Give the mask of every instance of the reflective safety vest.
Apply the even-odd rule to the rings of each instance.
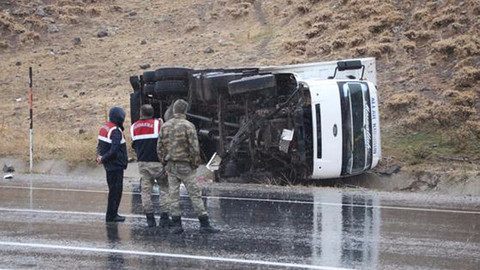
[[[115,123],[109,122],[107,122],[100,130],[98,137],[98,140],[110,144],[112,143],[111,136],[113,131],[116,129],[120,130],[121,134],[122,132],[122,137],[121,144],[125,144],[126,142],[124,133],[117,127]]]
[[[98,137],[97,154],[103,156],[102,161],[106,171],[121,170],[126,169],[128,162],[128,157],[124,132],[115,124],[111,122],[108,122],[101,128]],[[112,135],[115,130],[119,130],[122,136],[119,147],[115,149],[112,148]]]
[[[163,123],[162,119],[155,119],[143,119],[139,120],[132,125],[130,129],[131,136],[133,141],[133,147],[137,155],[138,161],[149,162],[159,162],[157,151],[157,143],[160,129]]]

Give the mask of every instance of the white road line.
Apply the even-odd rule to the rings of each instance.
[[[216,257],[192,255],[185,254],[163,253],[141,251],[127,250],[115,249],[99,248],[81,247],[57,245],[29,243],[11,242],[6,242],[0,241],[0,245],[5,246],[22,247],[42,249],[52,249],[69,250],[89,252],[112,253],[131,255],[162,257],[181,259],[199,260],[243,264],[250,264],[270,266],[284,267],[308,269],[333,270],[350,270],[352,269],[323,266],[289,263],[274,262],[255,260],[240,259]]]
[[[54,214],[76,215],[82,215],[105,216],[105,213],[95,212],[89,212],[73,211],[51,210],[28,209],[26,208],[6,208],[0,207],[0,212],[24,212],[33,213]],[[146,218],[145,215],[133,214],[124,214],[123,216],[134,218]],[[198,221],[198,219],[190,218],[182,218],[182,220],[193,221]]]
[[[421,208],[407,207],[387,206],[371,206],[365,205],[366,208],[370,207],[380,209],[400,210],[411,211],[431,212],[444,213],[466,214],[480,215],[480,211],[459,210],[444,209],[428,208]],[[357,205],[356,205],[352,205],[350,206],[357,207]],[[345,206],[349,206],[347,203]]]
[[[78,192],[97,193],[108,193],[108,191],[104,190],[90,190],[84,189],[86,190],[78,189],[58,188],[51,188],[35,187],[29,188],[31,187],[17,186],[0,186],[0,188],[19,189],[31,190],[29,189],[38,190],[55,191],[74,192]],[[139,193],[127,192],[123,192],[123,194],[141,194]]]
[[[206,198],[228,200],[252,201],[257,202],[287,203],[296,204],[312,204],[330,206],[335,206],[358,207],[365,208],[386,209],[395,210],[416,211],[431,212],[446,213],[467,214],[471,214],[480,215],[480,211],[460,210],[429,208],[402,207],[382,205],[349,204],[335,203],[292,200],[270,199],[249,198],[243,197],[232,197],[210,196],[203,196]],[[70,192],[104,193],[108,193],[108,191],[89,190],[73,189],[45,188],[39,187],[32,187],[33,190],[59,191]],[[0,188],[4,188],[21,189],[30,190],[30,187],[8,186],[0,186]],[[134,192],[123,192],[123,194],[135,194],[140,195],[140,193]],[[180,197],[187,197],[189,196],[183,195]]]

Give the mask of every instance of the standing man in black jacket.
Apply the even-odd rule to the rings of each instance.
[[[109,190],[106,217],[106,222],[121,222],[125,221],[125,217],[118,215],[118,210],[121,200],[123,189],[123,179],[124,171],[127,167],[128,159],[123,125],[125,118],[125,111],[119,107],[111,107],[109,114],[109,121],[100,130],[98,138],[97,153],[97,164],[103,164],[106,171],[106,176]]]

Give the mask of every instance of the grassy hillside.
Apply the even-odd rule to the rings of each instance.
[[[288,64],[372,56],[377,59],[384,156],[384,165],[401,164],[412,169],[463,167],[470,166],[479,154],[480,122],[478,116],[478,99],[480,72],[480,2],[472,0],[413,1],[347,0],[224,0],[216,1],[194,0],[161,1],[157,0],[55,0],[17,1],[8,0],[0,2],[0,98],[4,101],[0,106],[0,154],[27,157],[28,151],[28,66],[34,68],[36,145],[37,157],[67,159],[73,162],[93,159],[97,129],[105,119],[108,108],[117,103],[128,110],[130,88],[128,80],[129,75],[142,73],[139,64],[148,63],[153,69],[159,66],[222,67]]]

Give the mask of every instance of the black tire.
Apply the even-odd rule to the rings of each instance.
[[[155,71],[146,71],[144,72],[143,73],[143,79],[145,83],[150,83],[155,82]]]
[[[203,77],[203,88],[196,90],[202,92],[201,95],[204,101],[212,103],[217,102],[217,97],[220,92],[224,93],[228,93],[228,83],[234,80],[238,80],[238,79],[242,78],[242,74],[238,73],[225,73],[214,72],[208,73]]]
[[[130,76],[130,80],[129,78],[131,84],[134,91],[135,92],[140,91],[140,81],[138,76]]]
[[[155,84],[152,83],[148,83],[144,85],[144,91],[145,95],[154,95],[155,93]]]
[[[235,95],[253,92],[262,91],[260,90],[270,89],[276,86],[275,76],[271,74],[267,75],[262,75],[247,77],[243,78],[239,80],[231,81],[228,85],[228,91],[230,95]]]
[[[164,81],[157,81],[155,84],[155,94],[158,95],[187,95],[188,93],[188,87],[185,81],[181,80],[168,80]]]
[[[141,103],[141,92],[137,91],[135,92],[130,94],[130,107],[131,123],[132,123],[136,122],[139,118]]]
[[[228,84],[232,81],[237,80],[242,78],[242,74],[236,73],[209,73],[211,74],[206,74],[204,78],[204,87],[208,90],[214,90],[212,91],[219,90],[225,90],[225,92],[228,88]]]
[[[172,80],[188,80],[189,76],[189,75],[192,70],[187,68],[160,68],[155,71],[155,80],[157,81]]]

